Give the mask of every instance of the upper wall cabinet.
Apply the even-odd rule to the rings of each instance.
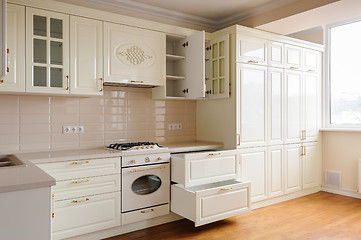
[[[285,44],[285,58],[284,56],[285,61],[284,66],[286,69],[295,70],[302,70],[302,48],[296,46]]]
[[[103,87],[103,23],[100,21],[84,18],[74,16],[70,16],[70,94],[102,95]]]
[[[137,84],[157,86],[164,86],[166,73],[165,34],[157,32],[121,25],[109,23],[104,23],[104,66],[105,70],[104,75],[104,82],[112,83]]]
[[[153,98],[194,99],[204,97],[206,93],[205,84],[205,31],[201,31],[187,37],[183,37],[170,35],[166,35],[166,86],[160,87],[153,89]]]
[[[0,3],[1,8],[0,11],[0,77],[4,77],[6,72],[6,62],[5,58],[6,50],[5,52],[6,44],[6,7],[7,1],[5,0],[1,0]]]
[[[38,9],[28,8],[26,10],[26,52],[27,56],[26,63],[26,92],[51,93],[69,93],[69,23],[69,15],[46,11]]]
[[[283,68],[284,66],[284,55],[283,57],[284,49],[284,44],[279,42],[271,42],[271,40],[268,44],[268,66],[272,67],[276,67]]]
[[[7,4],[7,60],[7,72],[6,76],[0,79],[0,92],[25,92],[25,59],[24,55],[25,51],[25,7],[11,4]]]
[[[208,68],[211,70],[207,72],[206,79],[206,89],[207,87],[206,96],[208,98],[228,98],[230,90],[229,83],[229,34],[211,40],[208,47],[206,49],[208,53],[206,59]]]
[[[254,64],[267,65],[267,40],[237,34],[237,46],[236,44],[237,60],[238,62],[249,63]]]
[[[303,70],[306,72],[312,72],[310,73],[317,72],[315,73],[320,72],[322,66],[321,65],[321,53],[318,51],[313,50],[309,49],[304,49],[303,52]]]

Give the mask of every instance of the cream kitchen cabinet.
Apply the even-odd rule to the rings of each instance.
[[[268,147],[267,152],[267,192],[268,198],[271,198],[280,196],[284,195],[284,149],[283,145],[279,145],[277,146],[272,146]]]
[[[267,137],[267,141],[268,145],[276,145],[283,144],[284,140],[284,121],[283,117],[284,89],[284,70],[279,68],[268,67],[268,97],[267,102],[268,112],[267,131],[268,129]]]
[[[25,7],[17,5],[7,4],[7,41],[6,66],[6,76],[0,79],[0,92],[25,92],[25,60],[24,56],[25,50]]]
[[[302,188],[302,152],[302,148],[301,144],[288,144],[290,145],[285,145],[285,192],[286,194],[296,192],[301,190]]]
[[[237,79],[238,83],[237,94],[238,113],[237,124],[237,144],[241,147],[245,147],[266,146],[267,142],[267,67],[248,64],[237,64]]]
[[[267,40],[264,39],[241,35],[242,34],[237,34],[236,52],[236,56],[237,62],[250,63],[252,64],[267,65],[267,55],[268,51],[267,49],[268,45]]]
[[[245,213],[250,211],[250,182],[240,182],[233,180],[228,180],[228,181],[212,183],[188,188],[184,188],[182,184],[173,184],[171,187],[171,194],[172,198],[171,211],[180,215],[194,222],[196,227],[202,225]]]
[[[269,41],[268,44],[268,66],[273,67],[283,68],[284,66],[284,44],[280,42]]]
[[[297,70],[301,71],[303,66],[302,65],[302,48],[297,46],[286,44],[285,43],[284,50],[284,55],[285,53],[284,60],[284,65],[285,69],[296,70]]]
[[[104,82],[108,84],[114,83],[140,85],[161,86],[165,86],[166,66],[166,55],[165,51],[166,47],[166,37],[164,33],[116,24],[105,22],[104,27]]]
[[[63,239],[121,225],[120,194],[121,187],[120,180],[120,176],[121,162],[120,157],[111,157],[113,158],[91,159],[44,163],[37,164],[37,166],[56,179],[57,183],[52,189],[52,239]]]
[[[206,152],[179,154],[175,154],[171,156],[171,179],[174,184],[171,185],[171,211],[188,219],[194,222],[196,227],[243,213],[250,211],[250,182],[238,182],[239,176],[240,163],[237,156],[236,150],[229,150],[227,151]]]
[[[0,78],[3,78],[6,74],[6,64],[7,66],[6,59],[6,33],[6,23],[7,25],[6,15],[7,1],[5,0],[1,0],[0,3],[1,8],[0,17],[0,28],[1,26],[0,33]]]
[[[313,50],[305,48],[303,50],[303,70],[304,72],[319,73],[322,71],[322,61],[321,57],[322,55],[320,51]]]
[[[236,154],[236,150],[230,150],[226,151],[209,152],[199,153],[175,154],[171,155],[171,181],[181,184],[185,187],[189,187],[204,184],[233,179],[237,179],[239,175],[240,167]]]
[[[239,155],[241,167],[241,172],[240,177],[242,182],[251,182],[252,185],[251,200],[252,203],[263,200],[267,199],[267,147],[262,147],[260,148],[253,148],[243,149],[239,150]]]
[[[69,15],[27,7],[26,10],[26,66],[26,92],[45,93],[57,93],[68,94],[70,85],[69,80]]]
[[[321,159],[320,144],[316,142],[312,142],[308,143],[304,143],[302,147],[302,151],[301,155],[302,155],[303,174],[302,189],[306,189],[318,186],[321,184],[321,166],[322,164]]]
[[[85,18],[74,16],[70,16],[70,94],[99,95],[103,95],[103,22],[101,21]]]

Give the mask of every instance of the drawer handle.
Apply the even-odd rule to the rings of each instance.
[[[252,60],[248,60],[248,63],[258,63],[258,61]]]
[[[148,210],[142,210],[141,213],[147,213],[155,211],[153,210],[155,209],[150,209]]]
[[[85,200],[73,200],[72,203],[78,203],[85,202],[91,200],[88,198],[83,199]]]
[[[298,67],[291,67],[288,69],[298,69]]]
[[[143,83],[143,81],[138,81],[132,80],[129,82],[134,83]]]
[[[90,162],[88,161],[84,161],[82,162],[72,162],[73,165],[84,164],[86,164]]]
[[[159,166],[161,167],[157,167],[142,169],[136,169],[128,171],[131,173],[134,173],[143,171],[154,170],[159,169],[163,169],[166,167],[164,166]]]
[[[232,190],[232,187],[223,187],[225,188],[221,188],[220,191],[227,191]]]
[[[307,72],[314,72],[316,71],[312,69],[308,69]]]
[[[157,160],[160,161],[164,159],[162,157],[158,157]]]
[[[212,156],[218,156],[222,154],[220,153],[210,153],[207,155]]]
[[[86,180],[80,181],[72,181],[73,184],[84,183],[89,182],[89,181],[87,178]]]

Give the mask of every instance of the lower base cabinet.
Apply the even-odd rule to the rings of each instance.
[[[120,192],[113,192],[115,193],[102,194],[91,196],[59,201],[54,202],[53,206],[54,210],[54,217],[52,223],[52,240],[62,239],[95,231],[117,226],[120,226]]]
[[[180,184],[175,184],[171,186],[171,211],[194,222],[196,227],[209,223],[245,213],[250,211],[250,182],[241,182],[234,180],[229,180],[227,181],[219,182],[186,188],[185,188]]]
[[[133,211],[126,213],[122,213],[121,217],[122,219],[122,225],[124,225],[132,223],[150,219],[153,218],[169,214],[170,209],[169,208],[169,204],[165,204],[160,206],[152,207],[145,209],[144,209]]]

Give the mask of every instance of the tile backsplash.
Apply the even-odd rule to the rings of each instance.
[[[151,89],[119,88],[106,87],[102,97],[43,96],[21,95],[0,95],[0,153],[8,153],[22,151],[38,151],[45,150],[85,148],[92,147],[102,147],[114,142],[149,141],[173,143],[178,142],[195,141],[195,101],[167,100],[152,100],[151,95]],[[78,134],[62,134],[62,126],[84,126],[84,133]],[[182,124],[182,130],[168,130],[168,124],[176,124]]]

